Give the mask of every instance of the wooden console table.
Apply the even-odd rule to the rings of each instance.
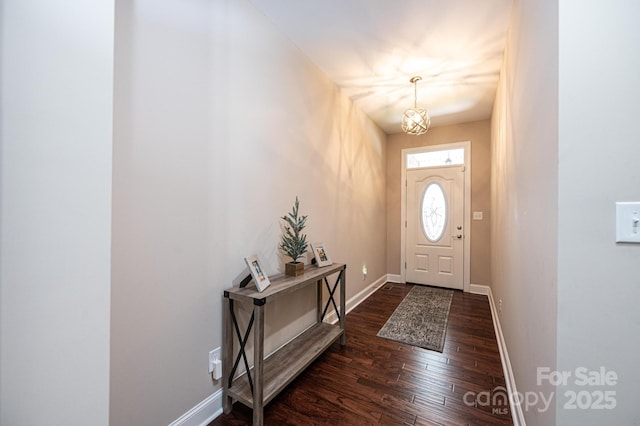
[[[341,346],[345,346],[345,302],[346,264],[334,264],[324,267],[309,266],[303,275],[296,277],[282,276],[270,277],[271,285],[261,293],[254,287],[234,288],[225,291],[222,364],[223,362],[223,409],[225,413],[230,413],[234,399],[253,409],[253,426],[263,425],[263,407],[269,402],[302,371],[339,338]],[[264,360],[264,313],[266,304],[301,288],[315,283],[317,287],[317,323]],[[253,312],[246,330],[242,335],[234,310],[234,303],[253,303]],[[251,329],[254,324],[254,366],[250,368],[247,359],[245,348]],[[322,321],[332,303],[339,320],[339,327]],[[322,286],[323,280],[330,293],[323,310],[322,305]],[[241,359],[247,371],[233,380]],[[340,310],[334,297],[338,284],[340,288]],[[338,275],[332,289],[327,277],[337,273]],[[240,347],[234,361],[234,342],[236,338]]]

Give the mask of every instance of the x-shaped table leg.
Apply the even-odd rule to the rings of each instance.
[[[325,280],[326,287],[329,292],[329,299],[326,304],[323,312],[321,316],[321,321],[323,320],[329,307],[330,301],[333,305],[339,321],[342,314],[344,313],[340,312],[335,301],[334,296],[335,292],[337,288],[340,283],[340,280],[344,271],[345,270],[341,270],[332,289],[331,290],[330,285],[326,277],[324,277],[324,282]]]
[[[247,376],[252,394],[253,394],[253,384],[246,355],[245,348],[254,320],[254,314],[252,313],[249,324],[248,325],[244,337],[242,337],[233,307],[233,300],[230,300],[230,312],[240,346],[234,365],[228,378],[228,388],[231,388],[234,375],[239,364],[241,356],[242,357],[245,365]]]

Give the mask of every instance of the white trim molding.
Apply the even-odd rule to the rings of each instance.
[[[168,426],[206,426],[217,417],[222,414],[222,400],[223,390],[218,388],[218,390],[177,419]]]
[[[464,141],[438,145],[431,145],[413,148],[409,148],[401,150],[401,220],[399,225],[401,228],[401,257],[400,261],[401,279],[399,282],[406,283],[406,229],[405,224],[407,219],[406,204],[407,155],[415,153],[444,150],[455,148],[464,148],[464,179],[465,183],[464,192],[464,231],[463,250],[464,254],[463,291],[470,292],[470,258],[471,234],[471,141]]]
[[[387,274],[386,278],[387,282],[398,283],[406,284],[404,283],[406,283],[402,276],[403,275],[393,274]]]
[[[488,296],[491,290],[490,287],[484,285],[470,284],[469,288],[469,292],[473,294],[487,295]]]
[[[502,365],[505,378],[506,386],[510,404],[512,419],[515,426],[524,426],[526,425],[521,405],[518,402],[518,398],[512,398],[511,395],[517,395],[517,390],[514,376],[507,349],[505,340],[502,331],[498,314],[490,286],[470,284],[470,292],[476,294],[487,295],[490,306],[492,317]]]

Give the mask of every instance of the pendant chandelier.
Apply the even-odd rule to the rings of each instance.
[[[408,134],[415,135],[421,135],[426,133],[430,125],[430,119],[426,110],[417,106],[417,82],[423,79],[419,76],[415,76],[410,79],[410,82],[414,84],[414,108],[410,108],[406,110],[402,118],[402,130]]]

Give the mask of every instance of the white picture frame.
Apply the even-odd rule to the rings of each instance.
[[[311,245],[313,254],[316,260],[317,267],[322,267],[331,265],[332,263],[328,254],[326,248],[324,244],[319,242],[320,243],[312,243]]]
[[[251,274],[254,282],[259,292],[263,291],[270,285],[270,281],[262,262],[260,260],[256,254],[245,257],[244,259]]]

